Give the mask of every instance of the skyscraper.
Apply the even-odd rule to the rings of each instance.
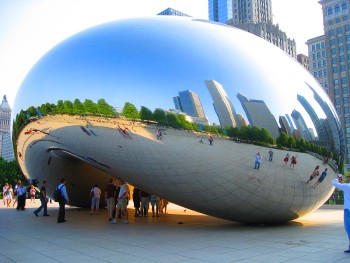
[[[294,109],[291,115],[296,126],[298,131],[299,136],[304,139],[308,141],[311,141],[312,139],[311,135],[310,135],[308,126],[307,126],[305,121],[299,111],[295,110]]]
[[[11,113],[12,111],[9,105],[7,100],[6,95],[3,95],[3,100],[0,106],[0,156],[4,158],[4,160],[10,161],[14,159],[14,155],[10,132],[11,120]]]
[[[214,80],[206,80],[205,82],[209,91],[214,102],[213,105],[221,126],[223,127],[228,126],[236,127],[238,126],[238,122],[236,120],[235,111],[230,99],[221,84]]]
[[[173,97],[174,104],[176,109],[180,110],[190,116],[195,117],[201,118],[205,118],[205,116],[202,105],[199,98],[198,94],[190,90],[187,90],[179,92],[179,96]]]
[[[230,26],[236,27],[251,33],[264,39],[275,45],[283,50],[291,56],[296,58],[296,44],[295,40],[287,37],[286,33],[281,30],[278,25],[273,24],[272,5],[270,0],[253,0],[247,1],[237,0],[233,0],[233,17],[226,22]]]
[[[281,131],[286,133],[288,136],[292,136],[293,134],[290,126],[286,117],[284,116],[279,116],[279,122],[281,127]]]
[[[245,112],[249,122],[251,126],[255,126],[259,128],[263,128],[267,129],[272,137],[277,138],[279,135],[279,129],[276,120],[268,108],[264,101],[260,100],[253,100],[249,99],[245,96],[238,92],[237,96]]]
[[[179,16],[190,17],[192,17],[186,14],[176,10],[172,8],[168,8],[157,14],[158,15],[175,16]]]
[[[317,43],[313,44],[309,39],[309,53],[313,54],[313,48],[316,52],[316,58],[313,63],[316,63],[317,68],[313,68],[311,72],[318,75],[322,68],[323,67],[318,67],[320,61],[322,66],[323,64],[322,48],[324,48],[327,68],[327,80],[321,80],[321,82],[328,93],[335,107],[345,133],[345,141],[346,145],[345,156],[345,169],[350,170],[350,123],[349,102],[350,74],[349,70],[350,66],[350,58],[349,54],[350,50],[350,15],[349,10],[350,0],[320,0],[319,2],[322,6],[323,20],[324,36],[320,36],[320,48],[318,49]],[[321,52],[321,58],[317,58],[317,52]],[[331,124],[332,129],[336,131],[338,129]],[[336,147],[339,145],[339,142],[334,142]],[[322,45],[322,39],[324,39],[324,47]],[[340,146],[343,144],[340,141]]]
[[[218,22],[222,23],[226,23],[228,20],[232,18],[232,0],[208,0],[209,20]]]

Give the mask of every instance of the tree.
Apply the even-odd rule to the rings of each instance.
[[[268,130],[265,128],[261,128],[261,130],[259,132],[259,140],[262,142],[273,144],[273,139],[270,134]]]
[[[115,112],[112,106],[111,106],[103,99],[99,99],[97,103],[97,109],[99,113],[105,116],[115,116]]]
[[[73,112],[73,103],[69,100],[65,100],[63,103],[63,113],[68,114],[72,114]]]
[[[186,119],[185,115],[181,114],[178,114],[177,116],[181,126],[183,127],[181,128],[188,130],[192,130],[194,127],[194,125],[188,121]]]
[[[296,142],[293,136],[288,136],[288,146],[291,148],[295,148],[296,146]]]
[[[166,116],[165,111],[159,108],[155,109],[153,113],[154,119],[156,121],[160,124],[164,125],[165,123],[166,125]]]
[[[73,114],[82,115],[86,114],[85,113],[85,110],[83,105],[80,101],[79,99],[75,99],[73,103]]]
[[[289,147],[288,144],[288,137],[286,133],[285,132],[281,132],[281,134],[277,137],[276,142],[278,146]]]
[[[166,115],[167,125],[168,125],[175,128],[181,128],[181,124],[177,115],[173,113],[169,112]]]
[[[64,112],[64,105],[63,100],[58,100],[57,105],[56,109],[57,107],[57,113],[59,114],[63,114]]]
[[[140,113],[139,111],[140,119],[143,120],[154,120],[153,112],[148,108],[144,106],[141,106]]]
[[[122,114],[126,117],[130,119],[137,119],[139,117],[139,113],[135,106],[131,103],[130,102],[126,102],[123,108]]]
[[[97,110],[97,106],[93,101],[89,99],[85,99],[85,102],[84,100],[83,105],[85,110],[85,114],[92,115],[96,115],[98,111]]]

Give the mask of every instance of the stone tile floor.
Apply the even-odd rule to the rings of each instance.
[[[258,225],[244,225],[207,216],[171,204],[168,208],[168,214],[162,215],[158,218],[136,218],[130,215],[130,224],[126,225],[122,224],[113,225],[108,222],[106,209],[101,210],[99,215],[89,216],[89,210],[77,208],[67,208],[66,215],[67,223],[61,224],[56,223],[58,210],[57,205],[52,203],[49,208],[50,217],[35,217],[33,213],[35,207],[39,206],[39,200],[34,204],[27,201],[27,209],[23,211],[17,211],[13,208],[6,208],[0,202],[0,216],[1,220],[0,233],[2,240],[0,247],[0,263],[12,262],[21,263],[33,262],[38,263],[70,262],[74,263],[139,262],[184,262],[188,263],[211,262],[238,262],[242,263],[267,262],[307,263],[316,262],[350,262],[350,255],[344,254],[343,250],[347,249],[347,237],[344,230],[342,220],[343,211],[338,207],[322,208],[302,218],[283,225],[266,226]],[[133,208],[128,211],[133,216]]]

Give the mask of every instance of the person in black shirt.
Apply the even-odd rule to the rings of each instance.
[[[43,181],[43,184],[40,190],[40,197],[41,205],[38,209],[34,211],[35,216],[38,216],[38,214],[44,207],[44,211],[43,216],[50,216],[47,213],[47,203],[48,199],[46,195],[46,190],[47,182],[45,181]]]

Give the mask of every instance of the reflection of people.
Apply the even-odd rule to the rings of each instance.
[[[295,166],[297,162],[296,158],[297,160],[297,156],[292,156],[291,161],[290,167],[293,169],[294,169],[294,165]]]
[[[273,154],[274,154],[272,150],[270,149],[268,153],[269,155],[269,162],[272,162],[273,158]]]
[[[348,181],[348,183],[344,183],[341,176],[342,175],[338,176],[338,179],[334,179],[332,182],[333,185],[339,189],[343,191],[344,195],[344,223],[345,229],[347,233],[349,241],[349,245],[348,249],[343,252],[348,253],[350,253],[350,182],[349,184],[350,177],[350,173],[347,177]]]
[[[319,175],[319,170],[318,172],[319,168],[319,165],[317,165],[314,170],[312,174],[311,173],[309,180],[304,184],[307,184],[317,176]]]
[[[255,157],[255,164],[254,169],[255,169],[259,170],[262,159],[262,155],[261,157],[260,152],[258,152]]]
[[[327,167],[322,173],[320,177],[314,185],[314,187],[313,185],[314,189],[321,183],[322,183],[325,178],[327,175]]]
[[[289,159],[289,153],[287,153],[284,159],[285,166],[286,164],[287,166]]]
[[[213,145],[213,137],[210,133],[209,135],[209,139],[210,145]]]

